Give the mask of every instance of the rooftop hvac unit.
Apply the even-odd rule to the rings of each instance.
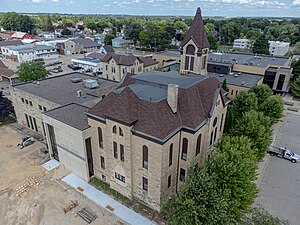
[[[71,81],[73,83],[77,83],[82,81],[82,79],[80,78],[72,78]]]
[[[91,89],[95,88],[99,86],[97,80],[89,79],[85,80],[83,80],[84,87]]]

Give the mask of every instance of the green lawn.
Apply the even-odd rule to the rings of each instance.
[[[15,123],[16,121],[17,120],[13,117],[9,116],[7,117],[2,120],[0,120],[0,126],[8,125],[12,123]]]

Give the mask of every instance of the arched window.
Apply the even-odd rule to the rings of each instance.
[[[216,117],[213,122],[213,127],[215,127],[217,123],[217,117]]]
[[[102,148],[103,148],[103,141],[102,130],[99,126],[98,128],[98,135],[99,147]]]
[[[143,168],[148,169],[148,147],[145,145],[143,145],[142,152],[143,150],[142,154],[142,158]]]
[[[114,126],[113,127],[113,133],[116,134],[117,134],[117,129],[116,125]]]
[[[123,136],[123,132],[121,128],[119,126],[119,135],[122,136]]]
[[[173,165],[172,164],[173,152],[173,143],[171,143],[169,150],[169,166]]]
[[[186,50],[186,54],[190,55],[194,55],[195,53],[195,49],[194,45],[191,45],[191,44],[187,46]]]
[[[183,138],[182,151],[181,159],[183,160],[187,160],[187,155],[188,143],[188,139],[187,138]]]
[[[201,144],[202,134],[199,134],[198,138],[197,139],[196,149],[196,153],[195,156],[197,156],[200,152],[201,148]]]
[[[224,114],[222,114],[221,118],[220,129],[221,132],[223,124]]]

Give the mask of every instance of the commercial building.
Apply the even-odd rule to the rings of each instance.
[[[269,41],[269,51],[270,55],[275,56],[285,56],[289,49],[290,43],[286,42],[274,41]]]
[[[4,58],[21,63],[24,62],[29,62],[38,59],[51,59],[59,57],[59,55],[56,49],[50,46],[42,45],[24,44],[26,45],[9,46],[5,46],[1,47],[2,54]]]
[[[249,39],[235,39],[234,41],[233,48],[244,49],[250,49],[251,45],[251,40]]]
[[[71,61],[74,65],[82,67],[85,71],[94,72],[102,72],[102,68],[101,61],[100,59],[90,58],[91,57],[87,57],[83,58],[77,58],[71,59]]]

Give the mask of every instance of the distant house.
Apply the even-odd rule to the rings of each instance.
[[[17,32],[13,32],[11,35],[11,39],[18,40],[28,39],[32,39],[32,38],[29,34],[24,32],[20,32],[16,31]]]
[[[96,34],[94,35],[94,39],[97,43],[101,45],[105,43],[104,42],[106,34],[102,33],[103,34]]]
[[[72,40],[75,44],[77,49],[79,49],[79,53],[82,52],[86,52],[84,53],[88,52],[97,51],[99,48],[100,50],[100,45],[89,38],[79,38],[75,39],[72,39]]]
[[[123,38],[118,37],[113,39],[112,40],[112,46],[118,48],[126,47],[127,46],[132,43],[131,41],[123,39]]]
[[[60,42],[56,43],[56,47],[61,55],[65,55],[78,54],[80,51],[79,47],[77,47],[77,45],[71,40],[65,40],[64,42]]]
[[[100,53],[106,54],[110,53],[114,53],[115,51],[111,45],[103,45],[105,46],[101,46],[100,49]]]
[[[8,41],[0,41],[0,50],[0,54],[2,54],[2,49],[1,47],[12,46],[24,45],[24,43],[20,40],[10,40]]]
[[[16,80],[18,76],[17,76],[16,72],[13,71],[7,68],[7,67],[0,59],[0,81],[6,80],[10,82],[11,83],[15,82],[15,80]]]

